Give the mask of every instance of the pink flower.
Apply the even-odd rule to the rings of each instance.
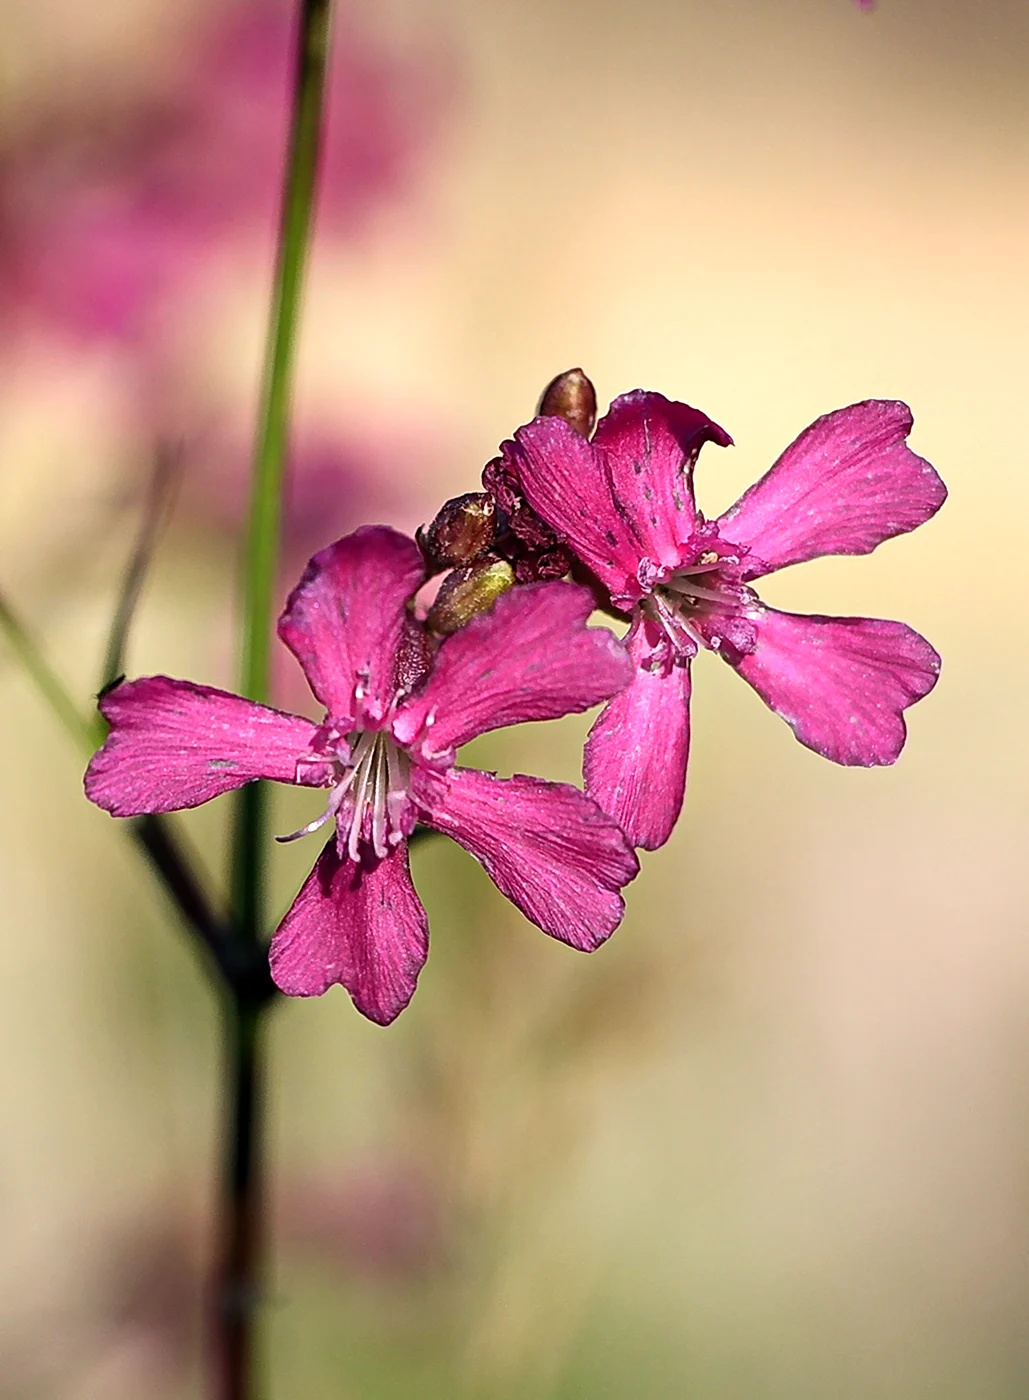
[[[294,837],[333,821],[335,832],[275,934],[270,952],[273,979],[289,995],[319,995],[335,982],[345,986],[361,1013],[384,1025],[408,1004],[427,953],[427,918],[410,879],[406,840],[418,821],[451,836],[481,862],[501,891],[544,931],[578,949],[592,951],[612,933],[624,912],[619,890],[637,873],[637,861],[616,824],[578,789],[519,775],[509,779],[454,766],[456,749],[487,730],[587,709],[621,690],[632,674],[622,647],[609,632],[584,625],[593,605],[588,591],[561,582],[528,586],[505,596],[429,656],[426,636],[406,606],[424,579],[423,559],[415,542],[387,527],[365,527],[315,554],[279,621],[279,635],[296,657],[326,715],[320,724],[210,688],[158,675],[121,685],[100,701],[112,731],[86,772],[86,795],[117,817],[190,808],[259,778],[329,789],[327,809]]]
[[[718,652],[791,727],[802,744],[840,764],[871,766],[895,762],[906,738],[902,711],[932,690],[939,672],[940,658],[924,639],[904,624],[881,620],[792,615],[764,605],[750,585],[763,575],[819,555],[868,553],[884,540],[913,529],[937,512],[947,493],[933,468],[905,445],[913,417],[904,403],[871,400],[828,414],[806,429],[760,480],[717,520],[708,522],[694,504],[693,466],[705,440],[729,445],[729,436],[701,412],[657,394],[638,391],[617,398],[589,442],[558,418],[537,418],[504,447],[531,507],[561,536],[598,580],[614,607],[632,618],[627,644],[636,668],[634,682],[605,708],[591,731],[585,754],[586,791],[617,819],[634,845],[652,850],[667,841],[683,801],[689,742],[690,661],[701,647]]]

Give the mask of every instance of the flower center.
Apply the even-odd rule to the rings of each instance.
[[[718,617],[738,616],[754,598],[752,590],[734,579],[729,571],[739,562],[736,558],[725,558],[713,550],[701,555],[695,564],[677,570],[655,587],[641,605],[645,613],[659,625],[677,652],[693,655],[699,647],[719,644],[708,639],[711,621]]]
[[[407,810],[410,764],[408,756],[385,730],[358,731],[347,736],[348,759],[327,760],[342,774],[333,786],[325,811],[315,820],[290,835],[275,838],[284,843],[312,833],[331,819],[336,819],[340,857],[345,849],[351,860],[359,861],[361,840],[368,842],[376,856],[382,858],[406,836],[404,818]]]

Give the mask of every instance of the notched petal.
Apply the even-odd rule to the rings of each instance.
[[[834,762],[851,766],[891,765],[898,758],[907,736],[903,712],[933,689],[940,673],[940,658],[928,642],[910,627],[898,622],[877,619],[795,615],[766,608],[757,619],[757,640],[753,651],[740,660],[736,669],[790,726],[801,743]]]
[[[593,951],[614,931],[623,916],[624,904],[619,892],[638,872],[638,861],[616,823],[578,789],[521,775],[506,779],[470,770],[456,769],[435,780],[433,794],[422,794],[426,807],[424,821],[453,838],[479,860],[503,894],[515,903],[527,918],[545,932],[579,950]]]
[[[101,697],[99,708],[111,727],[108,738],[86,769],[85,788],[88,798],[118,817],[192,808],[260,777],[291,784],[298,781],[297,762],[314,742],[319,729],[309,720],[263,706],[221,690],[157,675],[121,684]]]
[[[410,1001],[428,952],[428,921],[410,878],[406,842],[371,866],[339,861],[334,839],[326,845],[316,865],[275,933],[269,953],[272,978],[283,993],[293,996],[318,996],[337,983],[345,986],[360,1013],[383,1026],[394,1020]]]
[[[542,417],[519,429],[509,455],[530,506],[596,575],[619,606],[630,605],[641,595],[635,576],[640,558],[645,552],[614,496],[603,465],[592,445],[560,418]]]
[[[638,390],[619,396],[598,424],[592,443],[609,479],[611,493],[627,526],[639,544],[639,548],[665,567],[678,563],[682,545],[696,529],[698,522],[693,493],[693,469],[702,446],[709,441],[725,447],[733,441],[723,429],[700,410],[649,391]]]
[[[630,685],[603,710],[591,730],[584,751],[584,775],[588,794],[618,823],[633,846],[651,850],[662,846],[670,836],[683,804],[690,740],[690,664],[681,658],[672,659],[644,623],[630,636],[629,651],[636,667]]]
[[[933,516],[946,499],[947,489],[931,465],[906,445],[913,421],[910,409],[902,402],[870,400],[825,415],[804,431],[783,453],[769,471],[742,496],[717,522],[723,538],[748,547],[752,556],[744,561],[744,576],[752,579],[793,564],[824,555],[858,555],[868,553],[884,540],[912,530]]]
[[[347,536],[314,555],[288,601],[278,625],[279,636],[297,658],[315,695],[336,720],[357,720],[362,714],[380,720],[388,709],[397,686],[397,661],[407,620],[406,604],[424,580],[425,564],[416,542],[386,526],[367,526]]]

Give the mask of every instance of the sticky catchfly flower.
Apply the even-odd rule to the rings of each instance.
[[[580,950],[593,950],[611,934],[624,913],[619,890],[637,873],[637,860],[616,823],[576,788],[519,775],[509,779],[455,766],[455,750],[486,730],[581,711],[619,692],[632,676],[623,646],[608,631],[585,626],[593,604],[588,591],[562,582],[530,585],[508,594],[431,653],[428,637],[407,606],[425,576],[416,542],[386,527],[365,527],[315,555],[280,618],[279,635],[296,657],[326,714],[320,724],[207,687],[159,676],[121,684],[99,702],[112,731],[85,774],[86,795],[117,817],[190,808],[258,778],[328,789],[324,813],[287,840],[331,824],[335,831],[273,938],[270,956],[273,979],[287,995],[316,995],[341,982],[363,1014],[385,1025],[408,1004],[428,950],[427,918],[410,879],[406,840],[418,822],[450,835],[480,861],[500,890],[544,931]]]
[[[853,617],[799,616],[765,606],[750,585],[761,576],[820,555],[868,553],[884,540],[915,528],[939,510],[947,491],[933,468],[905,445],[913,417],[902,402],[868,401],[825,415],[803,432],[760,480],[717,520],[707,521],[694,503],[693,467],[705,441],[728,445],[732,440],[702,412],[654,393],[636,391],[616,399],[590,442],[557,417],[541,417],[518,431],[503,453],[530,506],[562,538],[599,582],[606,600],[632,620],[626,643],[635,664],[635,679],[602,713],[590,734],[585,755],[586,789],[619,822],[634,845],[652,850],[667,841],[683,801],[689,742],[690,662],[700,647],[719,653],[793,729],[801,743],[840,764],[869,766],[894,763],[906,738],[902,711],[933,689],[941,660],[924,638],[902,623]]]

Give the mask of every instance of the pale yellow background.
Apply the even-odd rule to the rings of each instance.
[[[273,1394],[281,1400],[410,1396],[704,1400],[1016,1400],[1028,1387],[1029,1014],[1026,889],[1027,229],[1027,8],[1023,0],[884,0],[873,17],[842,0],[681,0],[677,3],[393,3],[364,9],[369,28],[447,67],[450,108],[406,203],[383,212],[361,249],[322,248],[309,285],[302,374],[305,409],[343,426],[350,418],[429,425],[436,470],[410,485],[409,527],[476,475],[557,369],[583,364],[604,400],[640,385],[701,405],[736,437],[732,451],[705,450],[697,476],[701,505],[719,511],[816,415],[865,396],[904,397],[916,412],[912,446],[938,466],[952,493],[939,519],[866,559],[818,561],[767,582],[766,597],[793,609],[900,617],[928,635],[945,659],[938,690],[910,713],[909,745],[894,770],[847,772],[817,759],[713,656],[695,667],[694,748],[686,813],[668,847],[644,859],[622,930],[590,960],[550,943],[510,911],[460,853],[425,847],[415,868],[433,923],[434,950],[411,1010],[387,1033],[361,1021],[342,992],[280,1009],[273,1037],[272,1135],[277,1190],[312,1173],[345,1186],[355,1172],[413,1163],[445,1205],[447,1263],[426,1281],[385,1282],[282,1244],[269,1307]],[[214,1142],[215,1018],[188,947],[110,821],[80,799],[79,758],[2,655],[0,1094],[0,1396],[101,1400],[201,1393],[159,1366],[158,1323],[128,1324],[103,1302],[117,1239],[161,1229],[181,1239],[208,1208]],[[122,424],[124,370],[115,356],[40,344],[0,383],[0,583],[34,620],[55,662],[85,700],[129,537],[141,469]],[[64,87],[142,81],[187,19],[179,5],[4,0],[0,48],[11,123]],[[132,643],[131,668],[232,683],[232,558],[201,531],[179,527],[167,539]],[[213,271],[188,331],[198,384],[250,411],[267,272],[243,250]],[[574,780],[584,721],[489,740],[482,763]],[[277,898],[283,908],[315,854],[311,843],[274,852]],[[225,815],[214,808],[190,820],[215,861]],[[310,797],[289,793],[278,808],[282,830],[313,814]]]

